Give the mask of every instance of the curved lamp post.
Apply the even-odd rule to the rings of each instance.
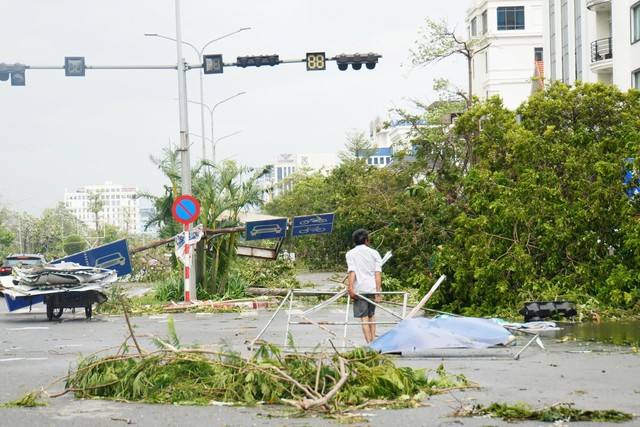
[[[217,143],[214,138],[214,128],[213,115],[217,107],[222,104],[230,100],[246,93],[247,92],[241,92],[222,100],[217,103],[212,107],[210,107],[206,104],[194,101],[188,100],[188,102],[201,105],[201,111],[203,107],[209,111],[210,115],[210,126],[211,136],[210,140],[212,144],[212,163],[215,164],[216,162],[216,154],[215,147]],[[203,141],[205,139],[203,136]]]
[[[235,135],[241,132],[242,131],[236,131],[236,132],[229,134],[226,135],[219,138],[212,144],[213,148],[213,156],[214,154],[213,160],[214,165],[215,163],[215,152],[217,144],[222,140]]]
[[[202,140],[202,158],[206,160],[206,146],[204,137],[205,131],[204,117],[203,74],[203,70],[201,67],[199,70],[200,98],[201,110],[201,132],[203,137]],[[244,27],[235,31],[209,41],[200,49],[190,43],[185,41],[181,41],[182,44],[189,46],[197,53],[200,62],[201,62],[204,51],[210,44],[235,34],[247,30],[251,29],[251,27]],[[146,33],[143,35],[150,37],[157,37],[177,42],[177,39],[159,34],[155,33]]]

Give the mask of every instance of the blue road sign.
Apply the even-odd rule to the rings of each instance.
[[[287,224],[287,218],[280,218],[276,219],[264,220],[259,221],[247,222],[245,228],[245,240],[253,240],[273,238],[283,238],[286,236]]]
[[[323,213],[325,214],[320,214],[305,216],[293,217],[292,237],[328,233],[332,232],[333,227],[334,213]]]
[[[128,248],[127,242],[125,239],[114,242],[56,260],[51,263],[56,264],[64,261],[69,262],[74,262],[84,266],[96,267],[115,270],[118,276],[122,276],[132,273],[132,268]]]

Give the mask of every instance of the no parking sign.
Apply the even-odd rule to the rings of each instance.
[[[199,216],[200,210],[200,206],[198,200],[189,195],[182,195],[175,200],[172,206],[172,213],[175,220],[182,224],[188,225],[196,221]]]

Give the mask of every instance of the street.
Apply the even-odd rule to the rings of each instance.
[[[366,420],[362,425],[482,426],[486,425],[507,426],[504,420],[481,418],[456,418],[450,415],[458,408],[471,404],[510,403],[526,402],[534,408],[572,401],[578,409],[614,409],[632,413],[638,410],[640,356],[626,347],[614,347],[594,343],[556,342],[554,337],[542,337],[546,350],[534,345],[524,351],[518,361],[512,358],[529,339],[519,338],[516,347],[479,350],[460,349],[436,352],[420,357],[396,357],[396,363],[402,366],[436,368],[442,363],[449,372],[463,374],[482,388],[471,390],[457,390],[425,399],[423,407],[399,410],[362,410],[357,412]],[[56,382],[74,368],[79,357],[108,349],[113,353],[127,340],[129,333],[124,316],[97,315],[88,321],[82,309],[76,313],[66,310],[59,320],[47,321],[43,306],[30,313],[8,313],[4,301],[0,300],[1,353],[0,358],[0,404],[16,400],[30,392],[44,388],[47,393],[56,394],[64,390],[64,382]],[[292,408],[284,406],[259,406],[254,408],[227,406],[200,407],[140,404],[99,400],[77,400],[69,393],[59,397],[44,399],[46,406],[31,408],[1,408],[0,415],[3,425],[92,426],[112,426],[126,424],[145,426],[198,426],[202,425],[241,426],[301,426],[334,425],[337,421],[320,417],[288,418]],[[183,347],[196,346],[218,349],[224,339],[235,350],[249,355],[247,345],[268,325],[260,339],[283,346],[288,329],[299,351],[310,349],[330,338],[338,346],[360,345],[364,343],[358,325],[349,325],[345,342],[343,325],[287,324],[286,306],[274,317],[275,310],[255,310],[238,313],[173,313],[177,334]],[[132,317],[131,322],[141,347],[148,350],[156,349],[150,337],[168,338],[169,314]],[[339,301],[309,316],[313,321],[345,322],[345,305]],[[296,300],[292,308],[293,318],[315,304]],[[517,423],[523,426],[536,426],[544,423],[529,421]],[[381,322],[393,317],[380,314]],[[392,326],[380,325],[381,332]]]

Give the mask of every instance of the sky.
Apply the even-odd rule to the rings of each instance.
[[[178,72],[174,69],[87,69],[85,77],[65,77],[63,69],[43,69],[38,67],[63,67],[65,57],[83,56],[88,67],[175,66],[178,57],[175,41],[144,35],[151,32],[176,39],[176,4],[174,0],[45,1],[39,0],[6,0],[0,18],[0,63],[28,65],[25,87],[11,86],[9,81],[0,81],[0,207],[37,215],[63,201],[64,192],[109,181],[160,196],[167,181],[149,158],[162,156],[162,149],[180,147]],[[196,47],[183,46],[183,56],[189,65],[202,63],[195,50],[201,50],[208,42],[246,27],[250,28],[209,44],[204,54],[222,54],[225,63],[234,63],[238,56],[278,54],[281,60],[303,60],[307,52],[325,52],[328,58],[341,54],[373,52],[383,56],[374,70],[338,70],[336,62],[328,62],[325,71],[306,71],[305,63],[290,63],[269,67],[225,67],[222,74],[203,75],[203,103],[213,109],[213,129],[217,160],[232,159],[243,165],[256,167],[274,162],[278,154],[337,152],[343,150],[350,134],[369,131],[369,124],[377,117],[388,119],[392,108],[412,109],[414,99],[428,103],[438,99],[432,88],[434,78],[445,77],[463,86],[466,66],[456,58],[419,68],[410,66],[410,50],[415,47],[427,18],[443,19],[465,35],[464,13],[471,0],[430,1],[422,0],[268,0],[181,0],[179,5],[182,40]],[[196,165],[202,157],[202,138],[199,69],[186,72],[191,165]],[[211,139],[210,113],[205,109],[205,138]],[[206,141],[206,157],[211,157],[211,141]]]

